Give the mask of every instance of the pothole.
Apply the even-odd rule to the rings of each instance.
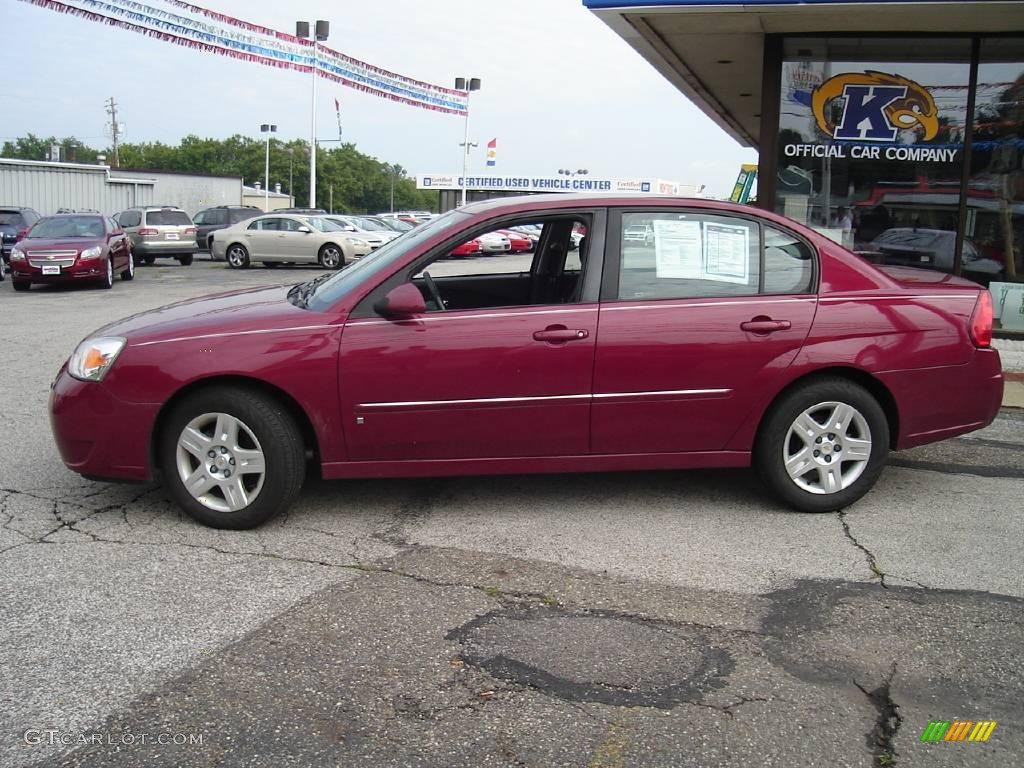
[[[638,618],[608,611],[569,612],[555,607],[496,609],[449,633],[449,638],[463,643],[462,659],[497,678],[530,687],[565,700],[627,706],[669,708],[681,702],[699,702],[705,692],[722,687],[735,665],[730,654],[698,628]]]

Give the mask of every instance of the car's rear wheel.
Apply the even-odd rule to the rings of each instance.
[[[129,281],[134,279],[135,271],[135,265],[133,253],[129,251],[128,258],[128,265],[126,269],[120,273],[120,276],[123,281]]]
[[[226,251],[226,259],[229,267],[239,269],[248,268],[250,265],[250,258],[247,249],[243,246],[239,244],[231,244]]]
[[[319,261],[322,266],[328,269],[338,269],[344,265],[344,255],[341,249],[337,245],[331,244],[326,244],[320,249],[319,256]]]
[[[159,448],[159,462],[169,493],[184,511],[199,522],[216,528],[245,529],[257,526],[287,509],[299,493],[305,474],[304,447],[300,432],[293,419],[279,402],[254,390],[231,386],[222,386],[199,391],[176,405],[164,421]]]
[[[156,259],[156,255],[145,255],[142,259],[142,263],[147,266],[151,266],[155,263]]]
[[[104,289],[109,289],[113,287],[114,281],[114,275],[113,262],[112,258],[107,258],[105,261],[105,268],[104,273],[100,279],[99,286]]]
[[[31,287],[31,282],[24,280],[19,280],[12,277],[12,286],[15,291],[22,292],[29,291]]]
[[[194,254],[186,254],[177,257],[178,262],[183,266],[191,266],[194,260]]]
[[[778,498],[790,506],[805,512],[831,512],[851,505],[865,494],[876,482],[882,470],[888,453],[889,429],[885,414],[878,402],[867,390],[855,383],[841,378],[827,378],[807,383],[784,395],[762,425],[754,451],[754,464],[762,479]]]

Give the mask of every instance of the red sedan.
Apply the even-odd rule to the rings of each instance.
[[[476,203],[440,216],[348,268],[298,285],[249,290],[185,302],[111,324],[80,344],[53,383],[50,406],[56,441],[67,466],[90,478],[147,480],[159,477],[185,512],[210,526],[252,528],[287,508],[298,494],[310,461],[325,478],[383,477],[755,466],[771,492],[794,509],[818,512],[847,508],[874,485],[890,452],[970,432],[991,423],[1000,406],[1003,383],[999,354],[990,347],[992,313],[988,292],[966,280],[935,272],[873,266],[813,231],[779,215],[717,201],[588,195],[519,197]],[[530,270],[514,274],[441,269],[452,248],[496,228],[532,224],[542,227]],[[653,244],[625,242],[623,232],[640,224],[653,228]],[[569,252],[569,239],[580,224],[589,232],[579,251]]]
[[[65,214],[40,218],[15,245],[10,253],[10,266],[13,289],[17,291],[28,291],[33,283],[76,282],[87,281],[108,289],[113,286],[115,274],[119,274],[124,281],[134,278],[134,261],[128,237],[114,221],[98,214]]]
[[[533,247],[531,240],[525,234],[506,229],[496,230],[501,234],[507,237],[510,243],[510,253],[522,253],[529,252]]]

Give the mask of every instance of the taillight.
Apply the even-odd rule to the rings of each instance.
[[[28,228],[24,228],[17,231],[16,236],[16,242],[20,242],[22,240],[26,237],[28,232]]]
[[[138,230],[138,234],[141,236],[159,235],[159,230],[152,228],[142,228]]]
[[[971,319],[970,331],[973,342],[978,348],[986,348],[991,346],[993,323],[993,309],[991,295],[988,290],[982,290],[979,294]]]
[[[195,227],[187,227],[184,231],[185,234],[191,234],[193,235],[197,233],[197,228]]]

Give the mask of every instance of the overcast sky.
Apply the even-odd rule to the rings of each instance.
[[[727,136],[577,0],[376,0],[368,4],[312,0],[202,0],[205,7],[272,28],[293,32],[295,19],[325,18],[332,24],[328,46],[368,62],[422,80],[449,86],[456,75],[481,77],[484,88],[472,96],[470,137],[482,143],[498,137],[498,171],[504,175],[554,174],[559,167],[588,168],[592,176],[658,177],[690,184],[706,184],[714,195],[728,194],[742,162],[756,162],[756,154]],[[224,138],[236,133],[258,136],[260,122],[276,122],[281,138],[310,138],[311,76],[203,53],[12,0],[0,0],[0,60],[4,74],[3,138],[27,134],[74,136],[95,147],[106,147],[104,100],[116,97],[129,141],[176,142],[186,134]],[[382,100],[321,79],[317,121],[319,139],[338,136],[333,98],[341,100],[344,136],[363,152],[404,166],[410,173],[460,173],[463,119]],[[473,173],[484,171],[483,146],[475,151]],[[156,0],[149,4],[172,10]]]

